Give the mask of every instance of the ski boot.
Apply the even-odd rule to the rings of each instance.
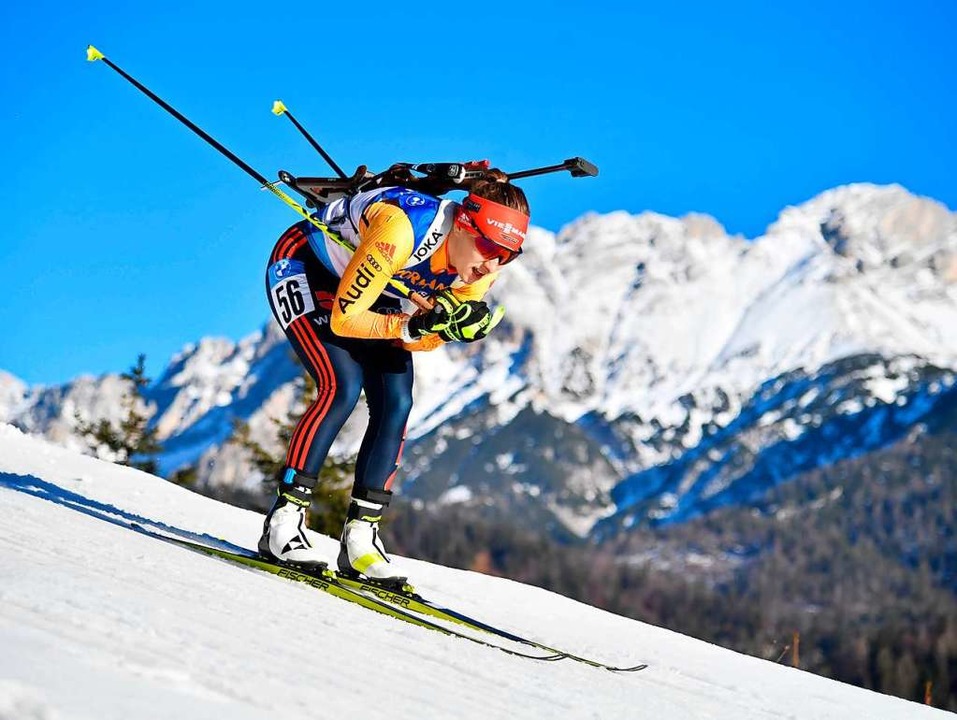
[[[392,493],[386,490],[357,489],[353,495],[341,537],[339,554],[337,563],[340,572],[343,576],[355,579],[366,579],[390,589],[403,590],[408,587],[406,582],[407,578],[396,573],[378,535],[378,525],[384,509],[388,506]]]
[[[312,491],[318,479],[301,474],[292,469],[287,469],[279,485],[279,496],[265,519],[263,533],[258,544],[258,549],[261,556],[270,561],[314,571],[324,570],[328,565],[328,559],[314,548],[308,540],[305,530],[306,511],[310,504]]]

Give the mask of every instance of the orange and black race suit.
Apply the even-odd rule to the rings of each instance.
[[[365,390],[370,420],[357,457],[355,493],[390,489],[398,467],[412,401],[413,351],[432,350],[443,342],[436,334],[409,344],[401,341],[402,325],[414,308],[389,282],[395,280],[426,295],[446,289],[463,299],[482,299],[496,277],[491,273],[472,285],[462,284],[449,261],[446,243],[456,204],[402,188],[386,188],[345,198],[321,209],[319,219],[357,249],[349,251],[307,220],[296,224],[284,233],[275,246],[267,268],[266,283],[271,309],[302,363],[316,382],[317,397],[296,426],[287,452],[286,467],[316,478],[333,442]]]

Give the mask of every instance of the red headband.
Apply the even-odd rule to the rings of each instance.
[[[485,198],[482,198],[470,193],[461,204],[463,212],[479,232],[493,242],[515,253],[519,252],[528,230],[529,216],[520,211]]]

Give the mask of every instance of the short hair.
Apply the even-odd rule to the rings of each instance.
[[[479,197],[501,204],[530,216],[529,203],[522,189],[510,183],[506,174],[499,169],[492,169],[487,172],[485,177],[475,182],[470,189],[471,193]]]

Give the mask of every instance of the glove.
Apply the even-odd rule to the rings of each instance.
[[[469,300],[462,303],[463,306],[468,306],[470,312],[462,314],[461,318],[456,318],[446,329],[439,332],[439,336],[446,342],[464,342],[468,343],[485,338],[503,318],[505,311],[504,306],[498,306],[494,311],[490,310],[484,301]]]
[[[462,301],[449,292],[442,292],[433,297],[434,307],[429,311],[413,316],[408,322],[408,332],[411,337],[418,338],[424,335],[438,333],[444,341],[472,342],[485,337],[500,321],[504,314],[504,307],[497,308],[493,313],[484,301],[474,300]]]
[[[450,294],[441,293],[433,298],[433,309],[418,313],[410,318],[407,326],[408,334],[414,339],[418,339],[426,335],[433,334],[446,330],[456,309],[461,303]]]

